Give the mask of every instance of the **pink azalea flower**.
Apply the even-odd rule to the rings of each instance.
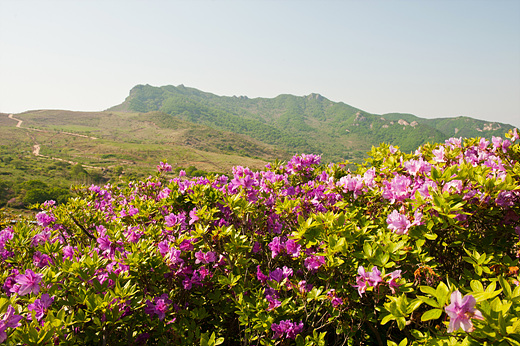
[[[389,276],[390,276],[390,280],[388,283],[389,286],[393,294],[397,293],[396,292],[396,289],[401,285],[399,284],[398,284],[396,280],[401,278],[401,270],[396,270],[386,275]]]
[[[283,320],[278,324],[272,322],[271,329],[274,333],[273,340],[284,336],[289,339],[295,339],[296,335],[300,333],[303,329],[303,322],[294,323],[289,320]]]
[[[325,264],[325,258],[324,256],[320,256],[310,255],[312,256],[306,258],[304,261],[304,265],[307,269],[308,270],[315,270],[319,268],[321,266]]]
[[[266,299],[269,303],[269,305],[267,309],[267,311],[271,311],[275,309],[280,306],[281,306],[281,301],[280,301],[275,297],[271,295],[267,295],[266,298]]]
[[[388,228],[397,234],[407,234],[411,224],[410,222],[405,215],[400,214],[397,210],[395,210],[390,214],[389,214],[386,221],[388,225]]]
[[[161,161],[159,165],[157,165],[157,170],[160,172],[168,172],[172,171],[172,166],[167,163],[162,162]]]
[[[14,314],[15,310],[12,306],[8,306],[6,313],[4,315],[0,321],[0,343],[1,343],[7,339],[7,335],[6,330],[8,328],[15,328],[21,325],[19,322],[22,318],[22,316]]]
[[[52,223],[56,221],[56,219],[53,214],[48,214],[45,212],[41,212],[37,214],[36,217],[38,224],[44,227],[45,227]]]
[[[440,146],[439,149],[436,149],[432,151],[433,156],[434,155],[433,159],[434,161],[439,163],[444,162],[446,162],[444,157],[445,153],[445,150],[443,146]]]
[[[67,245],[62,249],[63,253],[63,259],[67,258],[70,260],[72,260],[74,256],[75,251],[74,247]]]
[[[291,255],[293,257],[298,257],[300,253],[301,245],[300,245],[293,240],[292,239],[288,239],[285,244],[287,253]]]
[[[189,225],[191,225],[200,219],[199,218],[197,215],[197,209],[195,208],[192,210],[191,210],[189,214],[190,218]]]
[[[28,305],[28,310],[31,311],[35,311],[35,316],[38,321],[40,321],[44,316],[47,308],[53,303],[54,299],[50,297],[47,293],[44,293],[40,299],[36,299],[35,302]],[[28,320],[32,320],[32,314],[28,314],[27,317]]]
[[[198,251],[195,255],[196,259],[195,264],[203,263],[206,264],[213,262],[215,262],[216,258],[215,253],[210,251],[211,252],[203,253],[202,251]]]
[[[173,227],[178,224],[180,222],[178,218],[178,216],[172,213],[166,216],[165,217],[166,226],[169,227]]]
[[[11,292],[15,292],[22,296],[31,293],[38,294],[40,289],[39,283],[42,279],[42,274],[38,274],[27,268],[25,274],[20,274],[15,277],[15,282],[18,284],[11,288]]]
[[[466,295],[463,299],[461,294],[458,290],[451,293],[451,304],[445,308],[446,313],[449,315],[450,319],[448,330],[450,333],[457,330],[461,328],[466,332],[471,332],[473,329],[473,325],[470,318],[484,319],[480,311],[475,309],[476,299],[471,295]]]
[[[261,283],[265,283],[267,281],[267,277],[266,275],[262,273],[260,266],[259,264],[257,267],[257,278]]]
[[[272,241],[268,244],[269,249],[272,251],[272,258],[274,258],[279,255],[279,253],[283,251],[286,244],[280,241],[280,237],[274,237]]]

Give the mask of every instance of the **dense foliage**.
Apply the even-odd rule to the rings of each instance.
[[[284,345],[392,345],[520,344],[520,284],[518,276],[520,220],[520,139],[515,129],[503,138],[449,139],[445,144],[425,145],[410,155],[386,144],[372,149],[369,159],[354,171],[343,164],[322,165],[317,155],[294,156],[286,165],[275,164],[258,173],[243,167],[235,167],[232,178],[220,176],[165,180],[163,173],[171,170],[171,165],[160,163],[157,175],[141,181],[85,187],[78,191],[79,196],[60,206],[46,201],[37,217],[37,223],[21,222],[0,230],[0,285],[0,340],[10,344],[117,344]]]

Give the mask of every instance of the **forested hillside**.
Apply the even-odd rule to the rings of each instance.
[[[311,94],[306,96],[280,95],[274,98],[249,98],[245,96],[233,97],[219,96],[181,85],[176,87],[172,86],[155,87],[148,85],[138,85],[131,90],[130,94],[123,103],[110,109],[112,111],[150,112],[157,111],[165,113],[179,119],[208,126],[212,128],[246,135],[268,144],[276,146],[290,153],[311,153],[323,155],[324,159],[334,161],[351,160],[358,161],[362,159],[370,148],[384,142],[399,146],[403,151],[409,151],[427,142],[441,142],[453,136],[470,137],[480,136],[488,138],[499,136],[513,126],[494,122],[487,122],[466,117],[435,119],[423,119],[410,114],[400,114],[396,113],[380,115],[371,114],[341,102],[334,102],[318,94]]]

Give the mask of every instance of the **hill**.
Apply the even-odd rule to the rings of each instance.
[[[167,161],[178,171],[184,169],[189,176],[204,175],[211,172],[229,174],[233,166],[242,165],[257,169],[280,157],[288,157],[287,153],[246,136],[212,129],[205,126],[184,121],[162,113],[78,112],[59,110],[36,110],[14,115],[0,114],[0,206],[7,205],[21,207],[50,198],[58,200],[65,198],[70,184],[101,184],[111,180],[144,178],[155,172],[154,167],[161,161]]]
[[[371,147],[383,142],[399,146],[404,151],[410,151],[427,142],[441,142],[453,136],[478,137],[503,136],[512,126],[494,122],[487,122],[466,117],[435,119],[423,119],[411,114],[394,113],[379,115],[369,113],[341,102],[334,102],[318,94],[304,96],[282,95],[272,98],[229,97],[216,95],[180,85],[158,87],[139,85],[132,89],[124,103],[101,112],[80,112],[60,110],[35,110],[14,115],[0,114],[0,205],[22,206],[49,198],[64,199],[71,183],[91,184],[145,177],[153,173],[153,168],[159,161],[168,161],[178,173],[183,168],[190,176],[203,175],[209,172],[230,173],[233,166],[242,165],[255,169],[275,160],[286,160],[296,153],[321,154],[324,162],[347,160],[361,162]]]
[[[318,94],[311,94],[306,96],[280,95],[274,98],[257,98],[251,99],[245,96],[233,97],[219,96],[181,85],[157,87],[146,85],[137,85],[131,90],[129,95],[123,103],[108,110],[110,111],[133,112],[160,112],[171,115],[173,118],[207,126],[211,128],[241,134],[278,148],[291,154],[298,153],[308,153],[321,154],[326,161],[361,160],[370,148],[384,142],[400,146],[403,151],[410,151],[427,142],[441,142],[453,136],[470,137],[483,136],[481,137],[501,136],[513,127],[506,124],[484,121],[465,117],[434,119],[425,119],[409,114],[394,113],[381,115],[369,113],[341,102],[334,102]]]

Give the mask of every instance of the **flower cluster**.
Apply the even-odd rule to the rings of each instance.
[[[471,332],[473,329],[473,325],[471,321],[472,318],[483,319],[482,313],[478,310],[475,309],[476,299],[471,295],[467,295],[462,298],[461,293],[457,290],[451,294],[451,304],[444,309],[450,318],[450,324],[449,322],[448,332],[450,333],[457,330],[461,328],[466,332]]]
[[[356,278],[356,285],[353,285],[353,287],[357,288],[359,294],[361,297],[368,287],[377,287],[381,283],[386,282],[390,288],[393,294],[395,293],[397,288],[401,285],[396,281],[401,278],[401,270],[396,270],[388,274],[382,276],[381,272],[375,265],[370,272],[366,272],[363,266],[359,266],[358,271],[358,275]],[[388,282],[384,280],[388,278]]]
[[[273,330],[274,334],[273,338],[275,339],[283,337],[290,339],[294,339],[303,329],[303,322],[296,323],[289,320],[282,320],[277,324],[272,322],[271,329]]]
[[[7,311],[4,315],[0,321],[0,343],[6,340],[7,338],[7,334],[6,332],[7,328],[16,328],[20,326],[20,321],[24,318],[20,315],[15,315],[15,310],[12,306],[8,306]]]
[[[433,287],[446,278],[451,283],[471,283],[471,289],[479,289],[478,281],[484,272],[488,281],[516,282],[511,268],[518,267],[520,220],[518,161],[520,154],[517,131],[510,132],[509,139],[450,139],[443,144],[425,145],[409,155],[386,145],[372,150],[369,163],[356,166],[340,164],[321,165],[319,155],[296,155],[284,165],[260,171],[235,166],[232,177],[165,178],[173,167],[161,161],[156,175],[143,180],[85,187],[66,204],[44,203],[35,223],[18,224],[0,229],[0,340],[20,344],[61,342],[92,343],[162,344],[188,342],[197,344],[210,335],[226,337],[226,344],[238,344],[244,340],[261,340],[265,344],[304,342],[319,344],[321,330],[331,343],[341,343],[348,337],[351,344],[376,343],[378,329],[385,339],[395,341],[408,331],[395,333],[396,328],[420,329],[425,325],[409,312],[417,308],[424,318],[433,317],[427,330],[440,334],[459,330],[477,333],[481,324],[470,321],[489,315],[478,311],[474,296],[453,292],[451,304],[444,309],[451,321],[447,329],[442,326],[438,302],[449,299],[425,297],[433,292],[450,292]],[[427,313],[427,303],[437,304],[433,313]],[[391,320],[393,306],[399,306],[395,319]]]

